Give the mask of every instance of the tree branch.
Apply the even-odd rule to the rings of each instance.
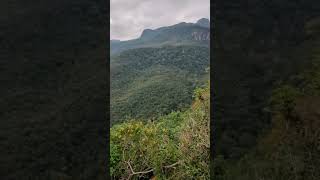
[[[181,163],[181,161],[179,161],[170,165],[164,166],[164,168],[171,168]]]
[[[151,172],[155,170],[153,169],[148,170],[137,172],[135,172],[132,167],[129,161],[125,162],[127,163],[130,169],[131,173],[128,178],[128,180],[134,175],[141,174],[146,174]]]
[[[128,176],[127,180],[132,179],[130,178],[134,175],[138,175],[139,174],[141,175],[149,173],[153,171],[154,171],[154,169],[144,170],[146,171],[135,172],[132,167],[129,161],[126,161],[127,165],[128,165],[131,172],[131,174],[129,174],[129,178]],[[162,167],[164,168],[176,168],[174,167],[182,162],[180,161],[177,162],[170,165],[164,166]]]

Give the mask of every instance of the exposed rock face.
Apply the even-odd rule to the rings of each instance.
[[[205,45],[209,45],[210,35],[210,24],[208,19],[203,18],[196,23],[190,23],[182,22],[171,26],[161,27],[153,30],[149,29],[145,29],[142,33],[140,37],[136,39],[126,41],[122,41],[118,43],[111,42],[111,54],[116,54],[122,52],[122,51],[139,47],[148,47],[160,44],[171,45],[187,43],[193,42],[194,44]]]
[[[196,32],[198,31],[194,32],[191,34],[193,39],[197,41],[209,41],[210,39],[210,32]]]
[[[142,33],[140,38],[146,38],[151,37],[154,33],[154,31],[150,29],[145,29]]]

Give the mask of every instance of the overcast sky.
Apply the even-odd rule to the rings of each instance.
[[[110,22],[111,29],[110,33],[111,39],[127,40],[130,39],[138,38],[141,34],[144,29],[154,29],[159,27],[171,25],[176,24],[180,22],[194,22],[201,18],[210,18],[210,0],[111,0],[111,7],[110,5],[111,17]]]

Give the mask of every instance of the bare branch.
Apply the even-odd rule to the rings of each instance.
[[[134,173],[134,172],[130,163],[128,161],[127,163],[130,169],[132,174]]]
[[[179,161],[170,165],[164,166],[164,168],[171,168],[181,163],[181,161]]]
[[[133,175],[137,175],[140,174],[143,175],[141,174],[146,174],[151,172],[155,170],[153,169],[148,170],[137,172],[135,172],[132,167],[129,161],[125,162],[127,163],[130,169],[131,173],[127,179],[129,180]]]
[[[134,172],[133,175],[140,174],[146,174],[151,172],[155,170],[153,169],[148,170],[139,172]]]
[[[131,172],[128,177],[127,180],[130,180],[133,175],[140,175],[140,177],[143,175],[151,172],[155,170],[154,169],[144,170],[146,171],[135,172],[132,167],[129,161],[126,161],[127,165],[128,165]],[[170,165],[164,166],[164,168],[176,168],[174,167],[182,162],[180,161],[177,162]]]

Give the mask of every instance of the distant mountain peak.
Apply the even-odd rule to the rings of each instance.
[[[195,23],[198,25],[202,27],[210,28],[210,20],[206,18],[202,18],[200,19]]]
[[[148,37],[152,35],[153,35],[154,30],[150,29],[144,29],[140,37],[141,38]]]
[[[154,29],[144,29],[141,34],[138,38],[125,41],[111,41],[111,54],[118,54],[125,50],[144,47],[156,47],[168,45],[177,45],[186,44],[200,46],[208,46],[210,39],[210,29],[209,24],[210,24],[208,19],[202,18],[197,23],[185,22],[181,22],[177,24],[166,26],[161,27]]]

